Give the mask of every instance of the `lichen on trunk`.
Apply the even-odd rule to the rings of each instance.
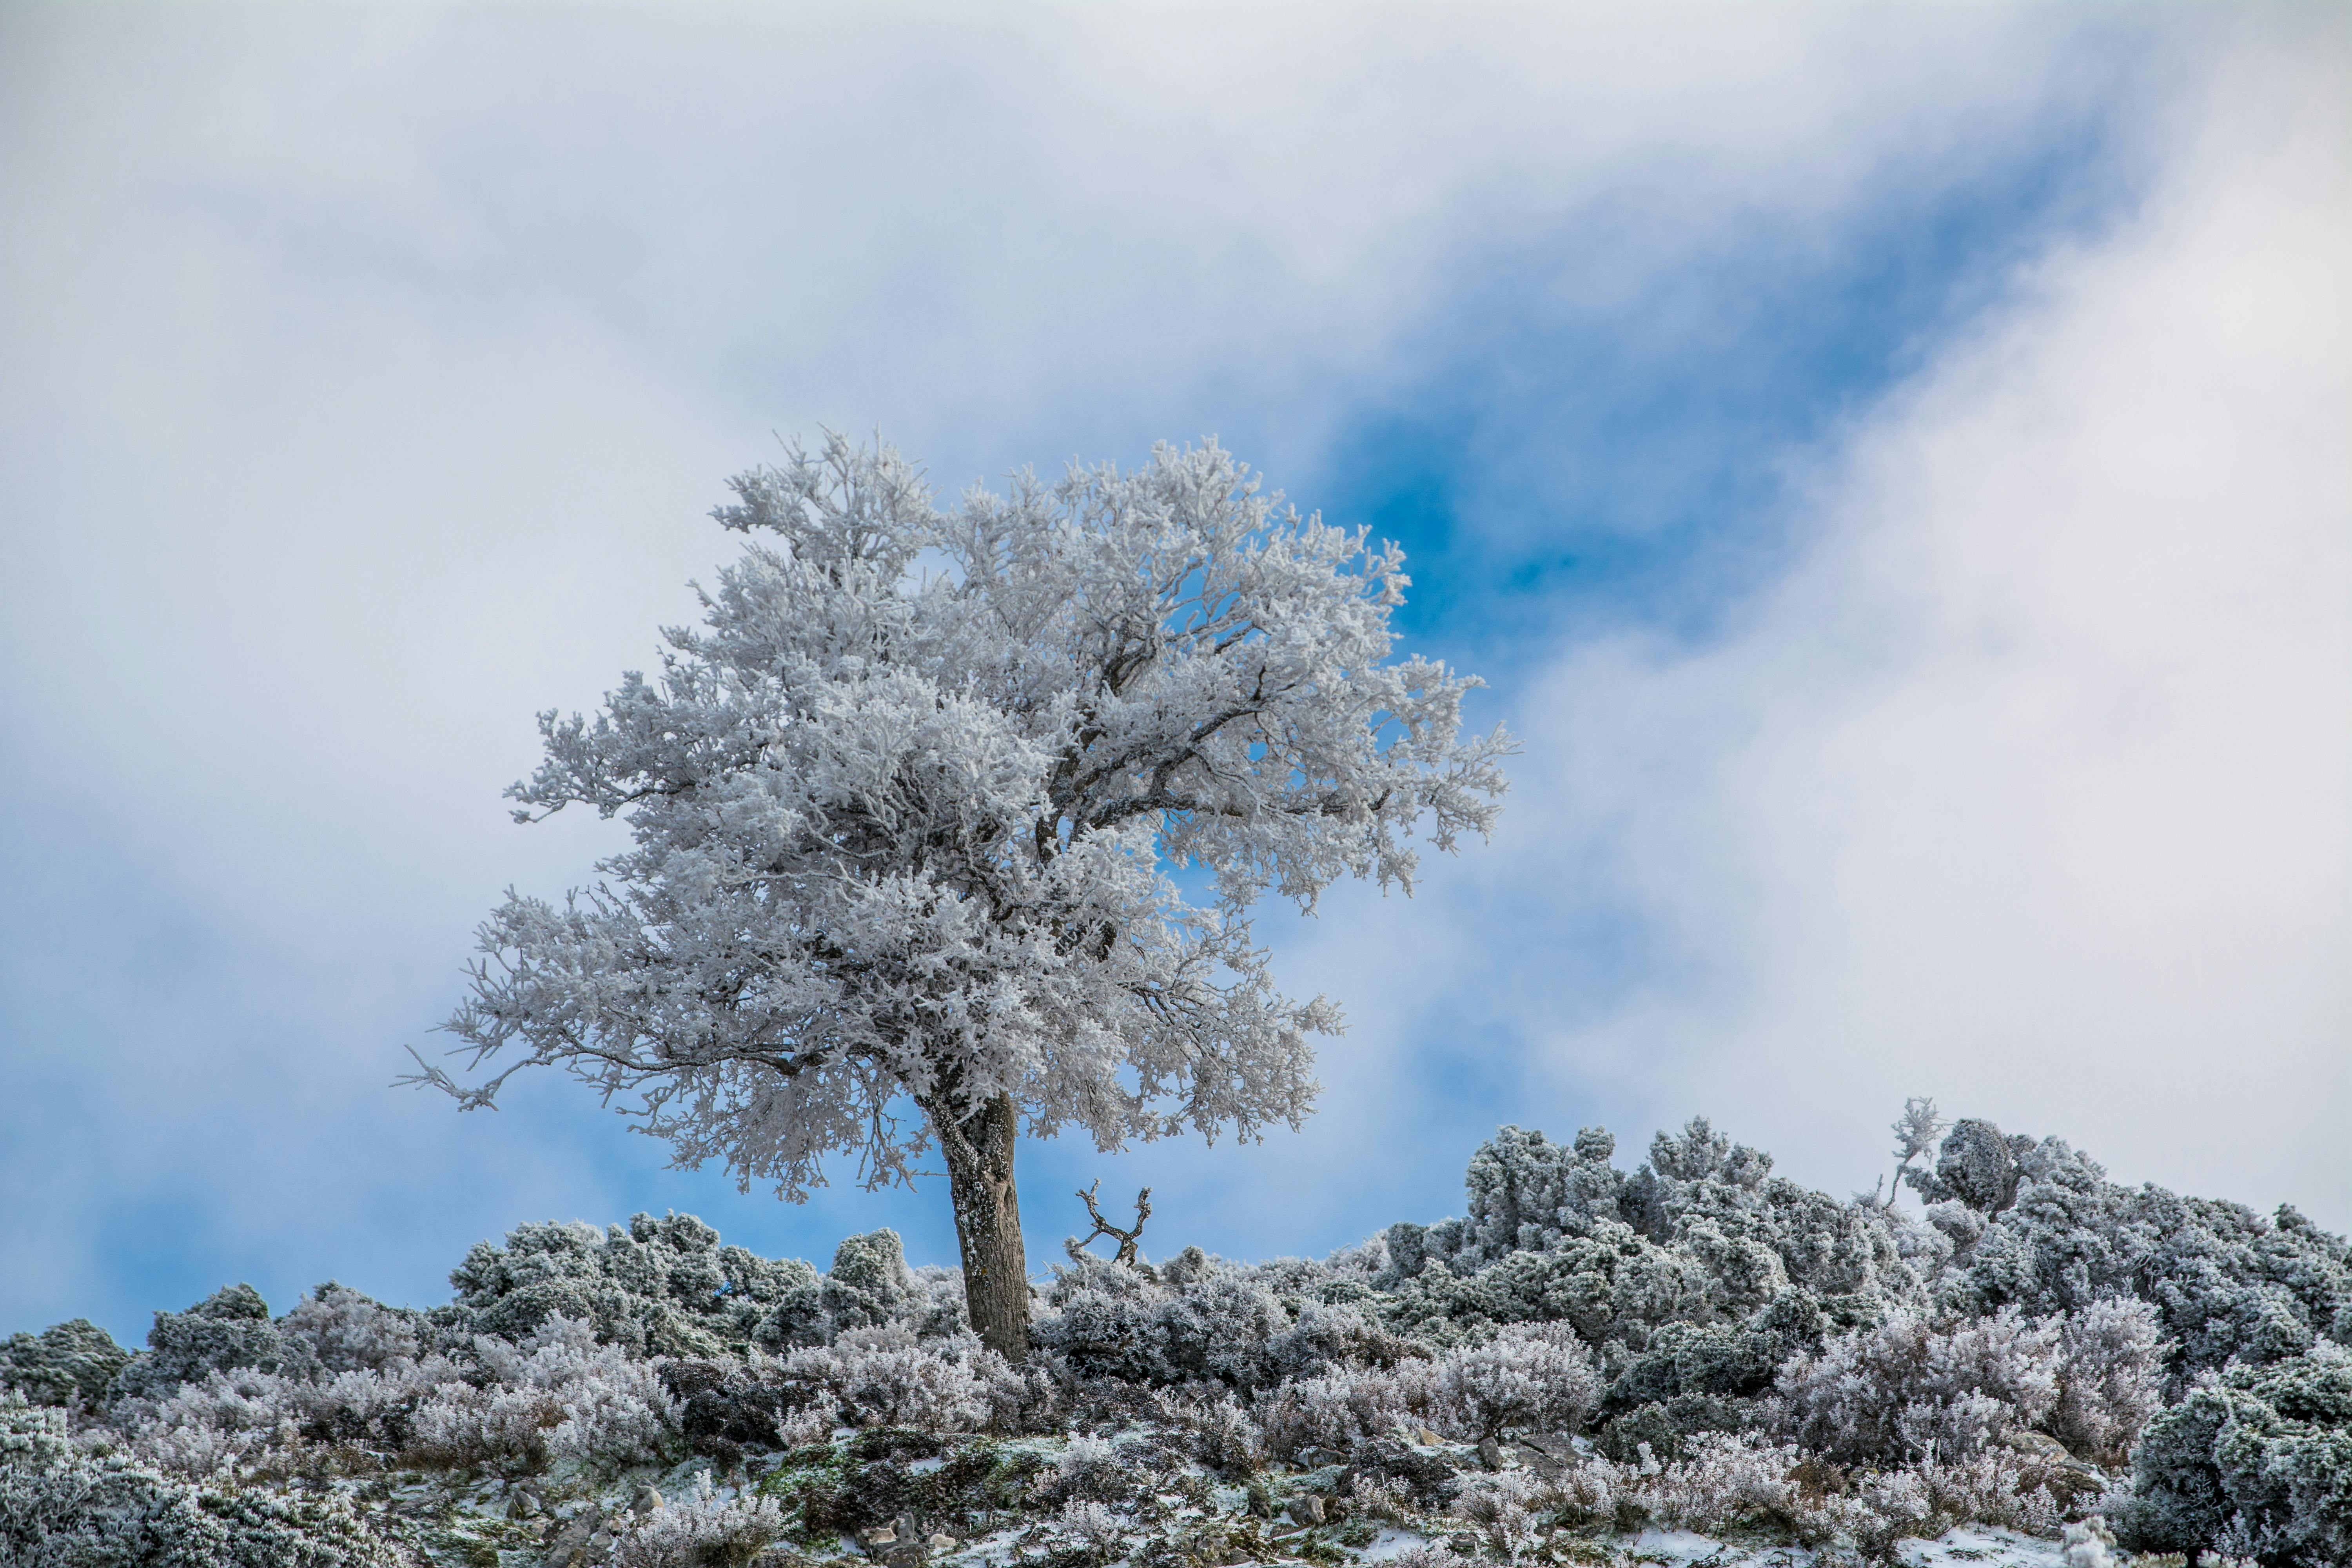
[[[1014,1176],[1018,1115],[1009,1094],[999,1093],[959,1116],[950,1107],[927,1107],[947,1163],[965,1284],[967,1310],[973,1330],[987,1347],[1017,1363],[1026,1358],[1030,1349],[1030,1296]]]

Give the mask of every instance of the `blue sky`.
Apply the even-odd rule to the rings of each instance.
[[[1149,1251],[1316,1252],[1455,1207],[1466,1154],[1496,1123],[1612,1126],[1629,1163],[1654,1129],[1702,1111],[1822,1186],[1868,1186],[1904,1094],[2087,1146],[2119,1175],[2348,1221],[2351,696],[2344,19],[2334,12],[1323,13],[1016,12],[907,32],[851,11],[16,11],[0,24],[0,1331],[86,1314],[133,1340],[151,1312],[248,1279],[279,1309],[331,1275],[394,1300],[433,1302],[467,1244],[522,1221],[690,1209],[760,1251],[824,1258],[845,1232],[894,1224],[919,1260],[952,1260],[943,1193],[827,1192],[803,1208],[685,1172],[566,1083],[521,1084],[494,1118],[387,1087],[457,997],[471,927],[507,884],[558,891],[608,842],[593,823],[509,827],[497,792],[530,765],[536,709],[591,705],[730,547],[702,513],[780,432],[880,428],[945,487],[1214,433],[1303,504],[1402,540],[1412,559],[1409,639],[1490,679],[1476,711],[1528,737],[1502,834],[1403,900],[1344,894],[1315,922],[1267,916],[1283,973],[1348,1005],[1318,1116],[1255,1147],[1028,1145],[1022,1191],[1034,1263],[1080,1225],[1074,1187],[1156,1190]]]

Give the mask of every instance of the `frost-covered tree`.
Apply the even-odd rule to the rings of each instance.
[[[1342,875],[1412,889],[1417,835],[1444,850],[1492,825],[1510,737],[1460,738],[1459,704],[1474,680],[1419,657],[1391,662],[1391,615],[1407,584],[1400,552],[1285,507],[1220,448],[1159,449],[1139,471],[1073,468],[1056,484],[1022,474],[1003,497],[975,490],[944,511],[909,463],[836,438],[732,481],[738,500],[714,516],[754,540],[703,600],[704,626],[670,630],[657,679],[628,673],[594,720],[541,715],[545,763],[509,792],[526,822],[575,804],[627,819],[634,841],[560,906],[513,893],[483,927],[470,997],[446,1026],[498,1074],[466,1085],[430,1067],[419,1076],[480,1107],[522,1066],[562,1067],[619,1101],[691,1166],[709,1158],[800,1198],[829,1155],[856,1154],[869,1187],[908,1180],[933,1145],[946,1162],[972,1325],[993,1349],[1024,1352],[1030,1305],[1013,1167],[1016,1135],[1082,1128],[1103,1150],[1188,1129],[1250,1137],[1269,1121],[1297,1122],[1315,1096],[1307,1037],[1339,1027],[1334,1007],[1277,992],[1249,913],[1269,893],[1307,909]],[[1169,874],[1200,872],[1195,898]]]

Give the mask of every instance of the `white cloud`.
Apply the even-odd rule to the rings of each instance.
[[[17,220],[0,232],[0,471],[7,481],[6,654],[54,673],[5,699],[30,749],[148,824],[203,886],[289,860],[258,901],[327,898],[355,877],[419,878],[399,902],[442,906],[449,877],[519,849],[483,803],[530,755],[520,714],[589,700],[690,605],[679,584],[727,548],[701,517],[724,474],[820,418],[886,427],[951,484],[1011,461],[1135,453],[1150,439],[1252,421],[1275,472],[1293,472],[1392,365],[1392,339],[1480,255],[1605,200],[1613,243],[1566,269],[1577,287],[1605,292],[1764,212],[1801,224],[2018,141],[2092,92],[2072,79],[2067,30],[2043,24],[1726,16],[1706,28],[1595,13],[1274,14],[1019,12],[907,32],[849,12],[586,12],[564,20],[487,7],[463,12],[15,13],[0,188]]]
[[[1517,709],[1531,736],[1499,853],[1447,876],[1448,917],[1503,949],[1538,908],[1552,931],[1628,916],[1641,933],[1640,983],[1616,991],[1526,969],[1496,998],[1438,984],[1443,1005],[1505,1020],[1570,1102],[1638,1106],[1654,1123],[1705,1110],[1811,1181],[1867,1185],[1878,1130],[1909,1093],[2090,1149],[2125,1178],[2352,1221],[2352,145],[2343,27],[2329,23],[2299,37],[2240,38],[2170,112],[2168,167],[2141,210],[2109,237],[2038,262],[2000,310],[1820,456],[1798,483],[1812,541],[1805,561],[1705,649],[1625,639],[1576,647]],[[1325,963],[1430,983],[1357,927]]]

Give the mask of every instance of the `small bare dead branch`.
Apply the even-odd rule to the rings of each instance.
[[[1108,1236],[1118,1241],[1114,1261],[1129,1266],[1139,1265],[1139,1239],[1150,1213],[1150,1188],[1146,1186],[1139,1193],[1135,1223],[1131,1228],[1121,1229],[1108,1223],[1099,1209],[1096,1194],[1099,1185],[1098,1180],[1076,1194],[1087,1205],[1094,1228],[1087,1237],[1072,1244],[1071,1250],[1074,1257],[1097,1237]]]

